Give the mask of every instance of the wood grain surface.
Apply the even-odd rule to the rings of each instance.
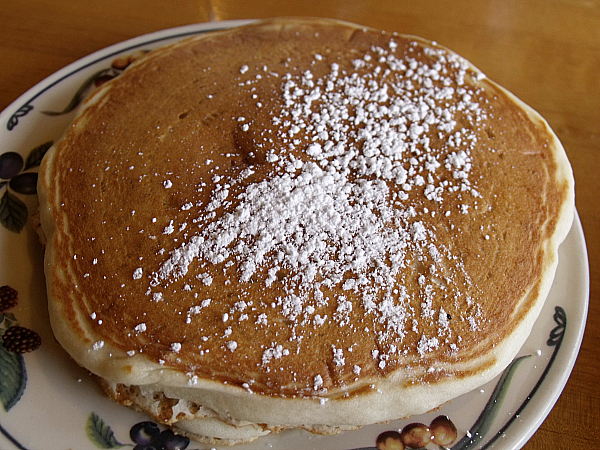
[[[106,46],[146,33],[186,24],[219,20],[258,18],[292,15],[331,17],[391,31],[417,35],[436,41],[454,50],[471,61],[492,79],[510,90],[541,113],[549,122],[563,143],[573,167],[576,183],[576,205],[584,228],[590,265],[590,303],[586,332],[577,362],[565,390],[546,420],[524,449],[571,449],[600,448],[600,276],[600,0],[456,0],[440,1],[418,0],[374,0],[352,1],[317,0],[294,1],[274,0],[188,0],[176,1],[154,0],[54,0],[0,0],[0,110],[4,109],[26,90],[64,66]]]

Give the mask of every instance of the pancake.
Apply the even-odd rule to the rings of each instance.
[[[199,35],[150,52],[90,95],[68,131],[43,158],[39,180],[41,226],[46,237],[45,268],[51,324],[57,339],[74,360],[97,376],[109,397],[136,408],[196,439],[219,443],[241,443],[281,429],[303,428],[316,433],[329,433],[424,413],[493,379],[510,363],[528,336],[550,290],[558,259],[558,248],[570,228],[574,211],[574,184],[570,166],[560,142],[539,114],[489,79],[466,60],[434,42],[325,19],[282,18],[256,22],[243,27]]]

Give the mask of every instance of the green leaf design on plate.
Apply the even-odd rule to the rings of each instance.
[[[33,109],[32,105],[27,104],[22,106],[21,106],[10,118],[7,124],[7,129],[10,131],[17,125],[20,117],[24,117],[26,115]]]
[[[86,91],[90,88],[96,79],[110,72],[110,69],[104,69],[95,73],[86,79],[79,88],[71,99],[67,106],[61,111],[42,111],[43,114],[51,116],[56,116],[66,114],[74,110],[83,100],[85,96]]]
[[[25,366],[24,359],[21,354],[17,354],[7,351],[2,342],[0,340],[0,399],[6,411],[9,411],[19,400],[24,392],[27,380],[27,376]]]
[[[53,141],[48,141],[34,148],[29,154],[26,160],[24,170],[28,170],[29,168],[39,166],[41,163],[43,157],[48,150],[53,144]]]
[[[112,430],[96,413],[92,412],[87,420],[86,427],[86,432],[88,437],[98,448],[105,449],[109,449],[122,447],[124,445],[117,441]]]
[[[2,327],[6,329],[17,323],[17,320],[15,316],[12,312],[7,312],[5,313],[0,313],[0,325],[4,325]]]
[[[26,204],[8,191],[7,189],[0,200],[0,223],[6,228],[13,232],[20,233],[26,224],[28,216],[28,210]]]
[[[482,439],[486,436],[495,420],[496,417],[508,391],[511,381],[519,364],[532,355],[524,355],[514,360],[504,371],[487,403],[476,422],[469,431],[471,436],[465,436],[456,444],[450,449],[455,450],[465,450],[470,449],[479,444]]]
[[[559,346],[562,341],[567,323],[567,318],[564,309],[559,306],[555,306],[555,312],[553,318],[557,325],[556,327],[552,329],[548,340],[547,341],[547,346]]]

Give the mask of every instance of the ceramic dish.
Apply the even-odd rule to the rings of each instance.
[[[41,347],[24,355],[10,352],[0,342],[0,448],[4,450],[90,450],[98,448],[155,448],[159,435],[171,448],[197,450],[213,448],[212,446],[175,438],[163,427],[150,422],[147,417],[108,400],[85,371],[77,366],[54,340],[47,317],[42,248],[28,218],[38,208],[35,189],[39,164],[47,148],[59,138],[73,117],[75,108],[93,87],[120,74],[124,66],[144,52],[190,35],[238,25],[245,22],[221,22],[175,28],[146,35],[106,48],[70,65],[33,87],[0,114],[0,286],[9,286],[18,292],[18,303],[0,314],[0,334],[14,324],[35,331],[41,338]],[[560,264],[550,295],[530,336],[516,359],[501,376],[479,389],[462,396],[445,405],[438,411],[406,420],[371,426],[333,436],[317,436],[298,431],[279,433],[234,448],[241,450],[273,448],[280,449],[375,449],[378,436],[385,432],[391,444],[405,426],[416,423],[428,425],[439,416],[456,427],[456,438],[444,448],[430,442],[426,448],[462,450],[479,448],[519,449],[541,424],[558,398],[572,370],[584,332],[589,294],[588,262],[581,224],[577,216],[570,233],[560,249]],[[153,442],[142,440],[144,432],[157,435]]]

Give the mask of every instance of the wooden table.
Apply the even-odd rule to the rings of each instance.
[[[576,202],[587,240],[591,280],[589,313],[586,332],[577,363],[565,390],[545,422],[525,447],[529,449],[558,449],[597,448],[600,443],[600,204],[600,0],[366,0],[360,1],[308,0],[297,2],[278,0],[186,0],[175,2],[160,0],[106,0],[93,2],[88,0],[1,0],[0,8],[0,110],[4,109],[23,92],[62,67],[96,50],[138,35],[170,27],[205,21],[293,15],[307,15],[337,18],[383,29],[417,35],[437,41],[469,59],[492,79],[509,89],[545,116],[562,141],[573,166],[576,182]]]

